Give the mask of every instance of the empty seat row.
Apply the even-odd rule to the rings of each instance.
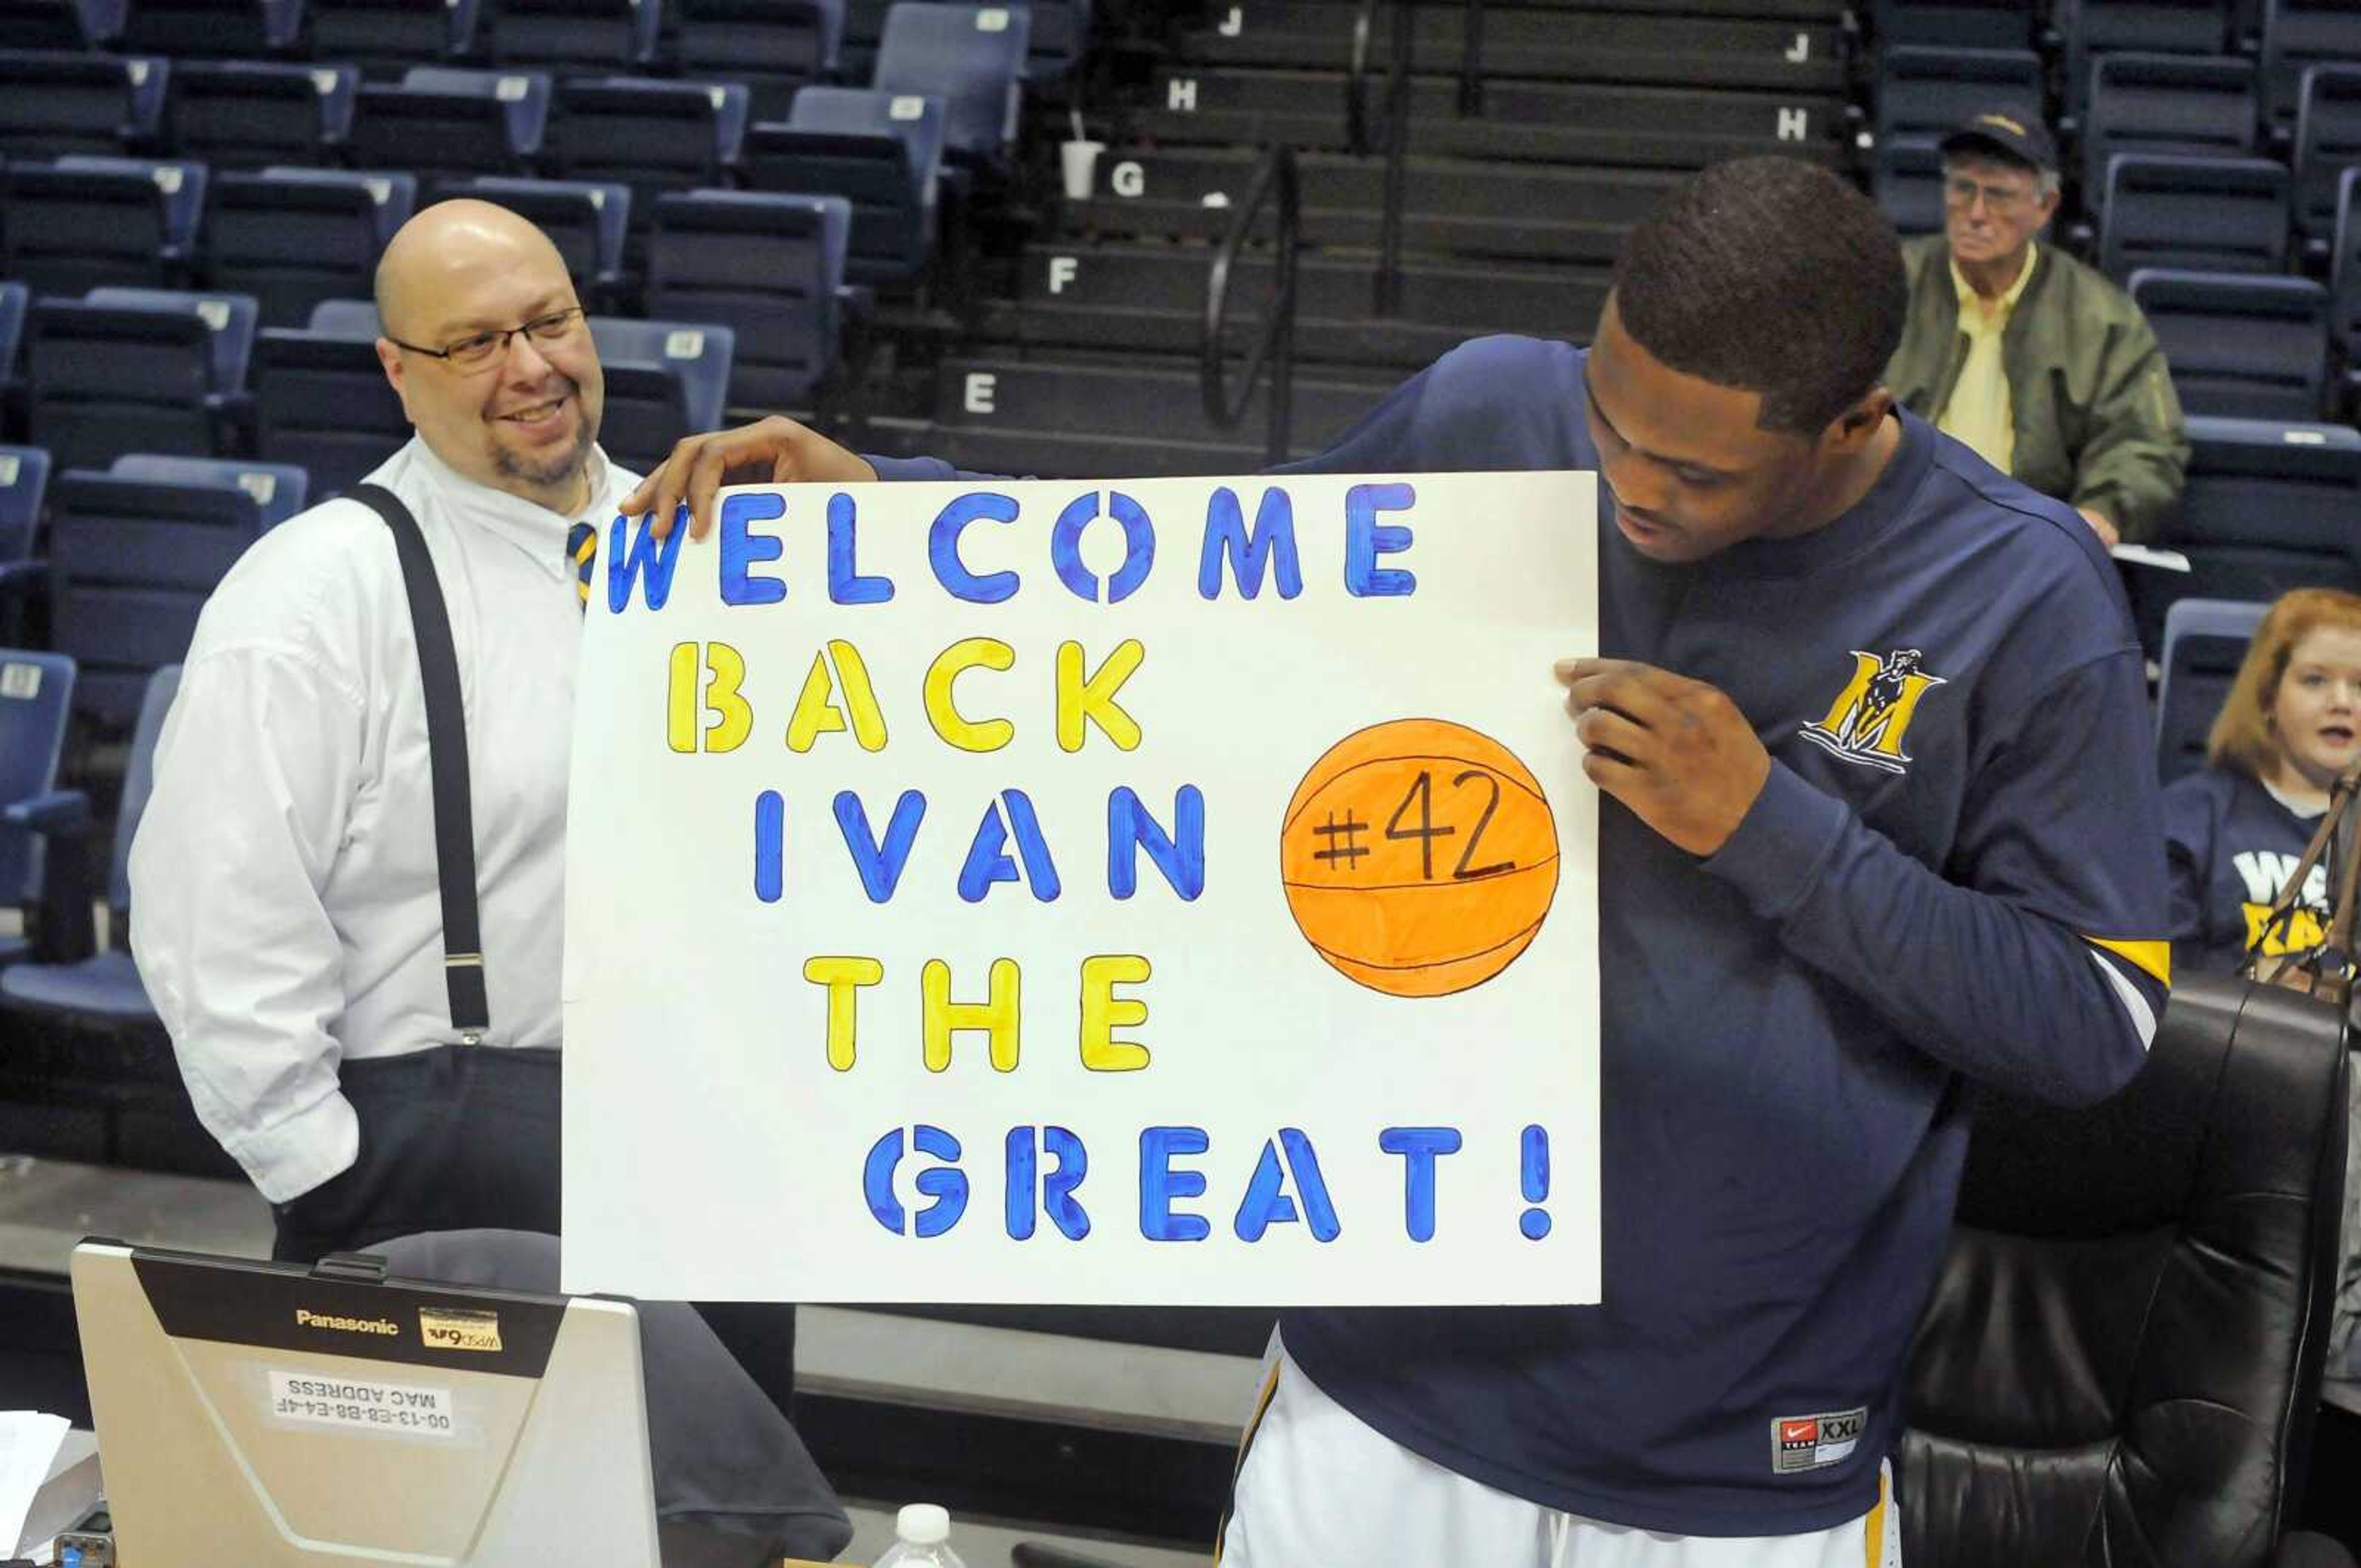
[[[409,438],[409,424],[377,361],[375,308],[366,301],[321,302],[305,328],[258,328],[252,296],[106,287],[77,298],[27,293],[15,282],[0,283],[0,328],[23,318],[26,425],[61,466],[95,467],[127,451],[254,458],[311,471],[322,494],[346,488]],[[652,256],[649,299],[675,313],[660,320],[590,320],[608,378],[606,449],[627,466],[649,466],[684,435],[720,425],[725,404],[810,409],[836,373],[861,295],[841,280],[850,211],[842,201],[709,192],[667,200]]]
[[[307,504],[310,480],[302,469],[289,466],[148,454],[121,455],[103,468],[53,467],[50,455],[37,447],[0,447],[0,565],[18,587],[14,598],[38,595],[47,600],[50,646],[77,665],[73,711],[101,729],[118,732],[131,723],[149,673],[183,656],[205,598],[247,544]]]
[[[2361,433],[2347,426],[2292,421],[2250,420],[2192,414],[2187,422],[2191,455],[2180,507],[2166,519],[2158,542],[2190,557],[2190,574],[2140,571],[2126,576],[2143,639],[2151,651],[2160,646],[2167,605],[2184,598],[2270,600],[2292,587],[2321,585],[2361,592]]]
[[[93,281],[161,285],[184,283],[255,294],[266,325],[301,325],[317,301],[367,293],[377,255],[421,202],[472,193],[518,209],[553,231],[588,300],[612,304],[634,294],[626,279],[626,236],[653,223],[659,195],[719,185],[729,175],[766,192],[841,197],[851,210],[847,275],[854,281],[907,293],[927,271],[936,243],[945,118],[939,99],[837,88],[806,88],[786,119],[738,137],[728,161],[686,149],[667,163],[666,148],[695,148],[697,131],[668,138],[669,120],[635,112],[636,85],[620,89],[610,115],[578,121],[577,157],[559,165],[584,178],[544,181],[498,175],[442,174],[423,190],[416,175],[280,167],[225,173],[197,164],[71,155],[52,161],[19,161],[0,170],[0,273],[49,291],[76,291]]]
[[[31,0],[27,25],[11,27],[12,45],[55,49],[104,48],[185,60],[228,58],[321,60],[358,67],[371,80],[398,74],[414,65],[482,64],[575,73],[660,71],[741,82],[755,89],[757,113],[769,118],[782,112],[794,87],[811,82],[867,81],[873,64],[888,52],[895,5],[871,0],[447,0],[440,5],[382,0],[135,0],[87,7],[98,20],[82,26],[59,0]],[[1087,0],[1038,0],[1032,5],[969,6],[978,26],[1016,43],[1019,73],[1047,86],[1071,71],[1086,46],[1092,10]]]
[[[10,49],[0,51],[0,153],[165,151],[228,167],[342,158],[363,166],[527,173],[543,159],[545,139],[559,165],[615,153],[596,144],[598,124],[620,113],[697,123],[702,140],[688,155],[728,162],[749,121],[785,117],[799,79],[761,80],[750,88],[742,63],[721,58],[705,63],[710,82],[601,73],[580,81],[531,69],[479,71],[432,64],[408,69],[399,82],[366,82],[351,64],[310,67],[250,60],[205,61]],[[997,159],[1014,134],[1025,72],[1030,14],[1023,7],[896,5],[867,84],[895,95],[938,95],[944,104],[948,144],[957,156]],[[582,117],[588,146],[573,145],[563,131],[568,118]]]
[[[2251,49],[2257,57],[2259,107],[2268,122],[2284,126],[2296,114],[2302,74],[2322,62],[2361,61],[2361,13],[2346,0],[2059,0],[2054,32],[2060,46],[2066,114],[2080,116],[2110,58],[2122,52],[2219,57]],[[1954,54],[1972,50],[2030,55],[2041,40],[2039,9],[2011,0],[1878,0],[1872,16],[1882,56],[1918,49]],[[2040,102],[2037,77],[2032,102]]]

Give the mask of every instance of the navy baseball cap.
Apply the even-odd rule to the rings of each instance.
[[[1940,150],[1946,155],[1978,152],[1996,153],[2010,160],[2027,165],[2037,172],[2055,171],[2059,166],[2057,152],[2049,132],[2037,114],[2014,105],[2002,105],[1976,113],[1941,140]]]

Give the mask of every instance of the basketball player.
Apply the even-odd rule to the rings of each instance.
[[[1603,1305],[1561,1309],[1287,1310],[1222,1538],[1225,1563],[1829,1568],[1896,1559],[1888,1471],[1906,1350],[1942,1254],[1968,1130],[1955,1089],[1961,1073],[2069,1104],[2103,1099],[2137,1071],[2167,996],[2166,880],[2141,660],[2111,564],[2083,521],[1901,409],[1877,379],[1903,329],[1905,277],[1893,229],[1861,194],[1812,165],[1751,159],[1700,174],[1628,238],[1592,348],[1505,336],[1467,343],[1409,382],[1302,472],[1597,469],[1608,493],[1599,523],[1603,656],[1559,666],[1590,776],[1601,788]],[[873,465],[781,421],[685,444],[626,507],[689,500],[703,523],[722,474],[747,462],[769,478],[869,479]],[[938,460],[877,460],[880,477],[950,477]]]

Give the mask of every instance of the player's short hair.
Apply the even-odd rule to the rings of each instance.
[[[2208,738],[2207,757],[2212,765],[2235,769],[2259,780],[2276,777],[2282,752],[2269,718],[2294,649],[2312,631],[2325,627],[2361,632],[2361,596],[2337,589],[2302,588],[2290,591],[2275,601],[2257,630]]]
[[[1710,167],[1684,184],[1625,240],[1614,274],[1614,300],[1622,328],[1642,348],[1671,368],[1720,385],[1761,393],[1763,428],[1814,436],[1877,384],[1903,334],[1908,300],[1895,229],[1871,201],[1828,170],[1792,159],[1759,156]]]

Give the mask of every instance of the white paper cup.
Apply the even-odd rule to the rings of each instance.
[[[1093,182],[1096,161],[1106,146],[1104,142],[1093,140],[1071,140],[1060,145],[1063,186],[1067,199],[1080,202],[1089,199],[1093,192]]]

